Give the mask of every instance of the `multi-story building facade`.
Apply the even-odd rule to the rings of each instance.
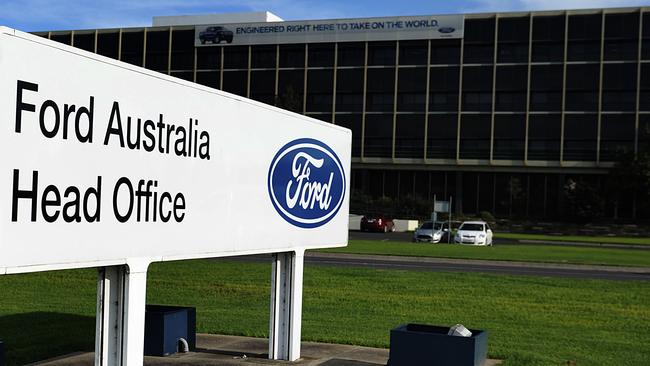
[[[486,210],[501,216],[557,217],[565,210],[564,188],[569,180],[580,180],[599,187],[605,185],[608,171],[622,154],[650,148],[650,8],[608,9],[452,15],[446,21],[461,23],[456,28],[430,23],[420,24],[441,33],[424,33],[395,25],[410,17],[290,22],[246,23],[246,18],[230,22],[204,16],[198,26],[197,17],[159,18],[154,27],[38,32],[41,36],[170,75],[282,107],[353,130],[352,190],[376,197],[417,197],[423,200],[453,196],[456,212],[473,213]],[[201,42],[200,32],[206,30],[206,24],[221,24],[235,33],[233,41]],[[638,209],[632,194],[616,206],[619,217],[648,217],[649,213]],[[318,34],[305,32],[305,36],[286,33],[293,26],[305,26],[313,23],[324,24]],[[367,27],[347,35],[334,26],[353,22]],[[374,23],[393,23],[392,31],[373,32]],[[436,17],[418,17],[423,23]]]

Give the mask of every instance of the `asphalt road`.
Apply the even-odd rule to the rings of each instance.
[[[305,265],[320,265],[350,267],[440,272],[464,272],[517,275],[590,279],[625,280],[650,280],[650,269],[606,266],[571,265],[499,261],[465,260],[434,258],[363,255],[313,252],[309,251],[305,257]],[[235,260],[261,262],[270,262],[270,255],[260,255],[256,256],[234,257]]]

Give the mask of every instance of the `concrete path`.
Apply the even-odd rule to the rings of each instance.
[[[268,339],[219,335],[197,334],[197,351],[185,354],[178,354],[166,357],[145,357],[145,366],[200,366],[279,365],[324,366],[375,366],[386,365],[389,354],[389,349],[374,348],[346,345],[306,342],[302,342],[302,358],[296,362],[274,361],[268,359]],[[41,366],[93,366],[93,353],[78,353],[59,358],[34,364]],[[484,366],[492,366],[497,365],[501,362],[494,360],[488,360]]]

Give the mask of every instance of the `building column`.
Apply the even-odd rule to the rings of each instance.
[[[97,304],[95,344],[95,366],[143,366],[146,292],[146,277],[148,264],[136,265],[103,267],[98,270]]]
[[[277,253],[273,255],[272,274],[271,299],[270,306],[269,359],[276,360],[297,361],[300,357],[302,298],[304,251]]]

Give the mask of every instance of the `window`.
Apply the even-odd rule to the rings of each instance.
[[[643,111],[650,111],[650,64],[644,63],[641,64],[640,87],[640,96],[639,109]]]
[[[594,14],[592,15],[575,15],[569,16],[568,39],[568,61],[598,61],[600,58],[600,43],[602,14]]]
[[[639,151],[644,152],[650,152],[650,115],[646,114],[641,114],[639,118],[638,141],[638,145]]]
[[[431,64],[460,64],[460,39],[436,39],[431,41]]]
[[[169,42],[170,30],[164,30],[162,31],[147,31],[145,67],[148,69],[164,73],[168,72],[169,64],[168,66],[169,54]]]
[[[386,65],[390,66],[395,65],[396,49],[396,42],[368,42],[368,66]]]
[[[393,114],[366,114],[365,128],[364,157],[392,157],[393,118]]]
[[[138,66],[143,66],[144,42],[144,31],[135,31],[127,32],[123,31],[122,35],[121,50],[121,61],[122,61]]]
[[[643,15],[642,40],[642,50],[641,59],[650,59],[650,13],[644,11]]]
[[[248,61],[249,51],[248,46],[230,46],[223,48],[224,55],[224,59],[223,63],[224,69],[248,69]]]
[[[634,151],[635,125],[635,114],[604,114],[601,120],[600,161],[617,161],[625,154]]]
[[[529,114],[528,139],[528,160],[537,160],[558,161],[560,157],[561,129],[561,114]]]
[[[562,62],[564,58],[565,19],[565,16],[533,16],[532,53],[532,62]]]
[[[512,18],[500,18],[498,22],[498,63],[528,62],[528,50],[529,32],[530,26],[529,21],[529,17],[516,17]]]
[[[395,72],[395,68],[381,68],[377,69],[368,69],[367,74],[366,105],[366,111],[392,111],[394,102]]]
[[[429,111],[451,111],[455,112],[458,110],[459,90],[459,81],[460,67],[433,67],[430,69],[429,96]]]
[[[196,47],[197,57],[197,70],[217,70],[221,68],[221,47]]]
[[[274,105],[275,103],[275,70],[253,70],[250,74],[250,97],[256,100],[267,104]]]
[[[334,66],[334,48],[336,46],[332,43],[313,43],[308,45],[308,67],[330,67]]]
[[[457,129],[457,114],[430,114],[428,119],[427,140],[427,158],[436,159],[456,159]]]
[[[490,154],[491,116],[489,115],[477,115],[467,114],[461,116],[460,143],[460,159],[490,159]]]
[[[531,111],[561,111],[562,107],[563,65],[531,65],[531,72],[530,101],[530,107]]]
[[[196,83],[217,89],[220,88],[220,73],[217,71],[196,71]]]
[[[69,32],[65,33],[55,33],[51,34],[50,39],[51,40],[68,45],[71,45],[72,39],[72,34]]]
[[[605,14],[605,21],[604,60],[637,60],[638,50],[639,13],[618,13],[614,14]]]
[[[119,49],[119,33],[115,32],[109,32],[103,33],[99,32],[97,36],[97,53],[101,55],[115,59],[118,59]]]
[[[636,108],[636,97],[637,67],[636,63],[628,63],[624,64],[603,64],[603,71],[602,111],[634,111]]]
[[[305,44],[285,44],[279,46],[279,68],[305,68]]]
[[[248,75],[247,71],[223,71],[223,90],[225,91],[245,97],[247,93],[247,81]]]
[[[398,114],[397,117],[395,131],[395,156],[398,158],[424,158],[424,138],[425,114]]]
[[[304,70],[282,70],[279,72],[278,89],[278,95],[276,103],[278,107],[300,113],[302,112],[303,108],[304,78]]]
[[[428,61],[428,41],[400,41],[399,46],[399,65],[426,65]]]
[[[508,115],[495,115],[494,138],[493,159],[519,160],[524,160],[525,138],[526,133],[525,126],[525,114],[510,114]]]
[[[398,71],[398,82],[397,105],[397,111],[411,111],[424,112],[426,101],[426,77],[427,73],[426,68],[400,68]]]
[[[362,111],[363,107],[363,102],[364,74],[362,69],[338,69],[337,74],[336,110],[349,112],[356,111]]]
[[[307,111],[331,112],[332,108],[333,92],[333,70],[329,69],[323,70],[308,70],[307,85],[307,96],[306,107]]]
[[[464,30],[464,63],[493,63],[495,30],[495,18],[487,18],[485,19],[466,19]]]
[[[362,114],[341,114],[337,113],[336,116],[335,124],[349,129],[352,131],[352,157],[361,157],[361,148],[362,126]]]
[[[567,65],[566,88],[566,111],[596,111],[598,108],[598,99],[599,77],[600,72],[599,65],[595,64],[572,64]]]
[[[95,32],[91,33],[75,33],[73,41],[74,43],[74,47],[82,49],[91,52],[95,52]]]
[[[499,111],[526,111],[526,106],[527,93],[526,91],[528,79],[528,66],[498,66],[496,77],[496,104],[495,109]]]
[[[251,47],[251,68],[269,68],[274,69],[276,66],[276,45],[256,45]]]
[[[471,66],[463,68],[463,103],[462,107],[463,111],[492,111],[492,82],[493,66]]]
[[[338,43],[338,66],[364,66],[365,62],[365,42],[356,42],[352,43]]]
[[[563,159],[566,161],[596,161],[597,127],[597,114],[581,114],[579,115],[565,115],[564,142],[564,155]]]
[[[172,45],[171,66],[171,70],[193,70],[194,66],[194,55],[195,51],[194,42],[194,38],[195,34],[193,29],[191,30],[174,30],[172,33]]]

